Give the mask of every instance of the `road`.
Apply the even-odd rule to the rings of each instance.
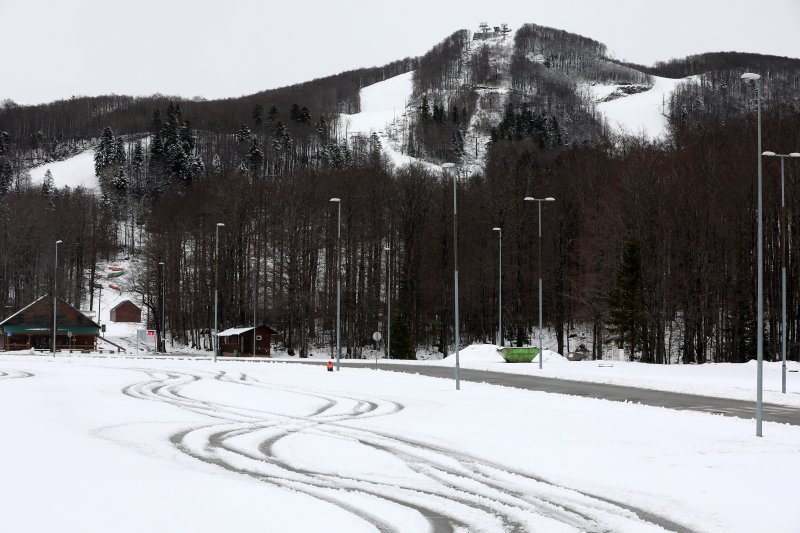
[[[461,380],[468,382],[481,382],[529,390],[563,394],[615,401],[636,403],[673,409],[705,412],[748,419],[755,419],[755,401],[747,401],[661,391],[632,387],[505,373],[461,368]],[[427,376],[452,379],[454,375],[453,368],[437,366],[406,364],[378,365],[381,370],[418,374]],[[764,403],[763,418],[766,421],[800,425],[800,408]],[[349,367],[364,368],[375,368],[375,362],[342,362],[343,370]],[[321,364],[325,361],[296,361],[302,364]]]

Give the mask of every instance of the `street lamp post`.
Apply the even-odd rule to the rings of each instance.
[[[164,271],[165,264],[163,261],[158,263],[159,268],[161,291],[161,328],[161,353],[166,353],[166,335],[165,326],[166,322],[165,317],[165,289],[164,278],[165,280]]]
[[[386,352],[387,359],[390,359],[391,351],[391,301],[392,297],[391,278],[391,268],[390,264],[391,260],[390,246],[386,245],[384,249],[387,253],[387,329]]]
[[[53,326],[52,349],[53,356],[55,356],[56,350],[57,319],[57,279],[58,257],[58,245],[62,243],[62,239],[55,242],[55,256],[54,269],[53,292]]]
[[[763,399],[763,233],[762,210],[762,168],[761,127],[761,75],[753,73],[745,73],[740,78],[747,81],[753,81],[756,87],[757,95],[757,160],[758,164],[757,185],[757,333],[757,387],[756,410],[756,435],[762,437]]]
[[[539,320],[539,346],[540,350],[539,355],[539,369],[543,369],[543,337],[542,333],[543,329],[542,292],[542,249],[541,245],[542,229],[541,208],[542,202],[551,202],[556,200],[552,197],[538,199],[533,197],[525,197],[524,201],[533,201],[538,203],[538,269],[539,275],[538,286]]]
[[[218,342],[218,255],[219,233],[219,229],[226,225],[223,223],[217,223],[216,226],[214,263],[215,273],[214,305],[214,323],[213,362],[217,362],[219,340]]]
[[[498,232],[499,240],[499,265],[498,272],[499,270],[498,291],[498,339],[500,348],[504,346],[504,339],[502,323],[502,313],[503,309],[502,304],[502,229],[499,227],[494,227],[493,230]]]
[[[459,310],[459,301],[458,292],[459,286],[458,279],[457,228],[457,174],[453,171],[453,231],[454,239],[453,243],[454,267],[454,306],[455,340],[455,372],[456,390],[460,390],[460,363],[459,359],[460,345]],[[443,163],[442,167],[445,174],[456,165],[452,163]]]
[[[252,257],[252,263],[251,268],[253,280],[252,279],[253,287],[253,356],[256,357],[256,349],[257,345],[256,343],[257,321],[257,287],[256,283],[257,275],[257,270],[258,262],[256,257]]]
[[[787,154],[780,154],[770,151],[763,151],[762,156],[779,157],[781,161],[781,264],[782,290],[782,321],[781,334],[782,356],[782,393],[786,394],[787,374],[786,362],[787,356],[787,276],[787,260],[788,238],[788,229],[785,205],[785,168],[784,161],[786,157],[800,158],[800,153],[794,152]]]
[[[339,371],[340,369],[341,343],[340,345],[340,315],[341,269],[341,247],[340,243],[341,239],[341,202],[340,198],[331,198],[330,201],[337,204],[338,217],[337,226],[337,297],[336,304],[337,308],[336,329],[336,370]]]

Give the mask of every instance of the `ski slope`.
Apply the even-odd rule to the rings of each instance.
[[[382,132],[391,123],[396,121],[398,117],[405,113],[406,104],[413,90],[413,70],[366,87],[360,90],[361,113],[342,116],[349,125],[347,130],[351,133],[361,133],[366,135],[375,132]]]
[[[83,187],[89,189],[99,189],[99,183],[95,174],[94,159],[94,149],[89,149],[65,160],[48,163],[29,169],[33,184],[38,185],[43,182],[45,173],[49,169],[53,177],[54,184],[58,189],[67,186],[71,188]]]
[[[94,147],[64,160],[46,163],[29,169],[33,185],[38,185],[42,183],[46,172],[49,168],[53,177],[54,187],[61,188],[67,185],[71,188],[82,187],[89,189],[99,190],[99,182],[95,174],[94,158],[95,152]],[[130,151],[137,139],[125,141],[126,149]],[[140,139],[146,149],[149,139],[149,135]]]
[[[383,152],[398,169],[416,163],[437,171],[441,170],[439,166],[407,155],[403,151],[403,132],[407,129],[408,123],[406,108],[413,91],[413,71],[411,71],[368,86],[360,90],[361,112],[356,114],[342,114],[341,119],[348,136],[356,133],[366,136],[375,133],[379,138]]]
[[[661,78],[653,76],[654,84],[650,90],[640,93],[625,96],[606,102],[597,103],[597,109],[606,119],[610,127],[617,133],[638,136],[642,135],[651,140],[663,139],[668,133],[668,121],[667,116],[669,99],[672,93],[679,84],[686,82],[692,82],[696,77],[690,77],[682,79]],[[598,85],[590,88],[597,101],[613,92],[608,85]]]
[[[319,366],[233,361],[179,360],[126,357],[4,355],[0,355],[0,418],[5,436],[0,462],[0,499],[3,503],[3,530],[18,533],[61,530],[77,523],[81,532],[191,531],[404,532],[607,531],[637,533],[685,530],[697,532],[764,531],[793,533],[800,520],[794,487],[800,474],[800,427],[765,422],[764,438],[755,437],[749,420],[471,383],[456,392],[450,380],[348,367],[331,374]]]

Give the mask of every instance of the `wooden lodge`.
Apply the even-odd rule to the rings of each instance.
[[[270,355],[270,350],[271,336],[278,333],[267,325],[260,325],[257,327],[230,328],[219,333],[219,347],[222,355],[235,356],[233,355],[254,356],[266,356]],[[253,354],[253,340],[254,334],[256,341],[255,354]]]
[[[0,322],[0,331],[3,337],[3,349],[7,351],[32,349],[45,351],[52,349],[53,327],[53,301],[50,295],[42,297]],[[97,338],[102,327],[62,299],[58,298],[56,313],[56,350],[67,350],[95,351],[97,344]]]
[[[112,308],[110,312],[110,321],[117,323],[121,322],[132,323],[141,323],[141,308],[129,300],[124,300]]]

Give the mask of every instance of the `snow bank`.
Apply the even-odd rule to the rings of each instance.
[[[497,351],[497,346],[489,344],[473,344],[461,349],[459,353],[459,361],[460,365],[468,365],[476,363],[505,363],[504,359]],[[455,354],[453,353],[448,356],[438,361],[438,362],[447,364],[451,366],[455,364]]]
[[[498,346],[490,344],[473,344],[461,349],[459,353],[459,362],[460,366],[480,369],[490,369],[494,370],[494,365],[526,365],[523,363],[507,363],[498,350]],[[557,352],[545,349],[543,362],[563,362],[568,360]],[[451,354],[446,357],[435,362],[451,366],[455,364],[455,354]],[[535,363],[539,360],[535,358],[533,362]]]

